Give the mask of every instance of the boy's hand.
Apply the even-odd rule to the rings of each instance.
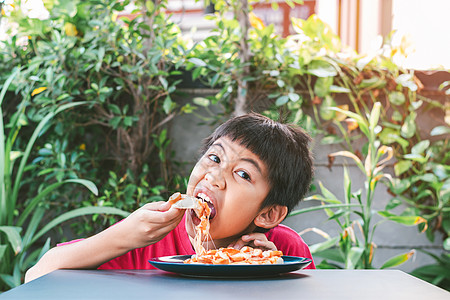
[[[154,202],[147,204],[130,214],[126,219],[112,227],[119,233],[118,237],[123,239],[124,247],[130,250],[147,246],[157,242],[163,238],[179,224],[184,214],[184,210],[177,209],[167,202]]]
[[[268,241],[267,237],[262,233],[253,233],[245,235],[244,235],[239,239],[233,243],[232,243],[227,247],[231,247],[236,249],[240,249],[245,246],[249,246],[254,248],[258,248],[262,250],[271,250],[276,251],[277,249],[274,243],[269,241]]]

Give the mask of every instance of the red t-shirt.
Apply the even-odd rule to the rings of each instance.
[[[185,228],[185,219],[183,218],[179,225],[160,241],[146,247],[135,249],[123,255],[109,261],[100,266],[98,269],[155,269],[148,261],[149,259],[163,256],[178,255],[190,255],[195,254]],[[266,233],[267,238],[276,245],[277,249],[282,251],[284,255],[297,256],[313,259],[312,258],[309,248],[299,235],[292,229],[284,225],[278,225]],[[315,269],[314,261],[305,268],[308,269]]]

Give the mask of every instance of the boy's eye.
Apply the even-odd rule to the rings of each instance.
[[[218,156],[214,154],[210,154],[209,156],[208,154],[209,159],[214,162],[216,163],[220,163],[221,162],[219,157]]]
[[[237,171],[236,174],[244,179],[248,181],[251,181],[250,175],[246,172],[241,170],[239,171]]]

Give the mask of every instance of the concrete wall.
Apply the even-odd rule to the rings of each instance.
[[[378,268],[388,259],[396,255],[407,252],[418,247],[423,247],[432,252],[439,253],[442,242],[438,236],[433,243],[429,242],[424,233],[419,233],[417,227],[407,227],[391,222],[386,222],[377,227],[374,238],[374,242],[377,246],[375,253],[373,265]],[[210,117],[211,113],[202,108],[197,110],[195,114],[185,115],[175,118],[171,128],[172,148],[175,152],[175,159],[184,165],[181,171],[188,175],[197,158],[202,139],[208,136],[215,129],[215,125],[200,124],[204,122],[197,116]],[[348,159],[337,158],[331,170],[327,167],[328,163],[328,154],[342,149],[335,145],[325,146],[320,144],[320,137],[315,137],[313,148],[315,163],[315,185],[319,180],[340,199],[343,199],[343,165],[347,164],[352,183],[352,191],[363,189],[364,177],[360,170]],[[339,234],[340,230],[334,221],[327,221],[327,217],[324,211],[320,210],[287,218],[283,223],[289,226],[298,232],[308,228],[315,227],[327,232],[331,237]],[[424,264],[433,263],[432,259],[427,255],[417,251],[415,257],[398,268],[408,272]],[[374,209],[382,210],[391,198],[384,184],[379,183],[375,194]],[[189,97],[204,97],[215,92],[210,90],[185,90],[191,96],[177,99],[180,104],[189,101]],[[302,236],[309,245],[324,241],[323,237],[309,231]],[[320,204],[316,201],[309,201],[300,203],[298,209]],[[220,107],[214,107],[211,112],[220,112]],[[374,222],[381,220],[375,216]],[[317,264],[321,258],[315,258]]]

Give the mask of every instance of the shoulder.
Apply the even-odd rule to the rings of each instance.
[[[284,255],[293,256],[303,257],[311,259],[311,263],[305,269],[315,269],[315,265],[310,251],[308,246],[303,240],[298,233],[289,227],[281,224],[269,230],[266,234],[268,240],[274,243],[278,250],[282,251]]]
[[[311,256],[309,249],[307,245],[296,231],[285,225],[280,224],[270,230],[266,234],[267,238],[275,244],[278,249],[282,251],[286,255],[309,257]]]

